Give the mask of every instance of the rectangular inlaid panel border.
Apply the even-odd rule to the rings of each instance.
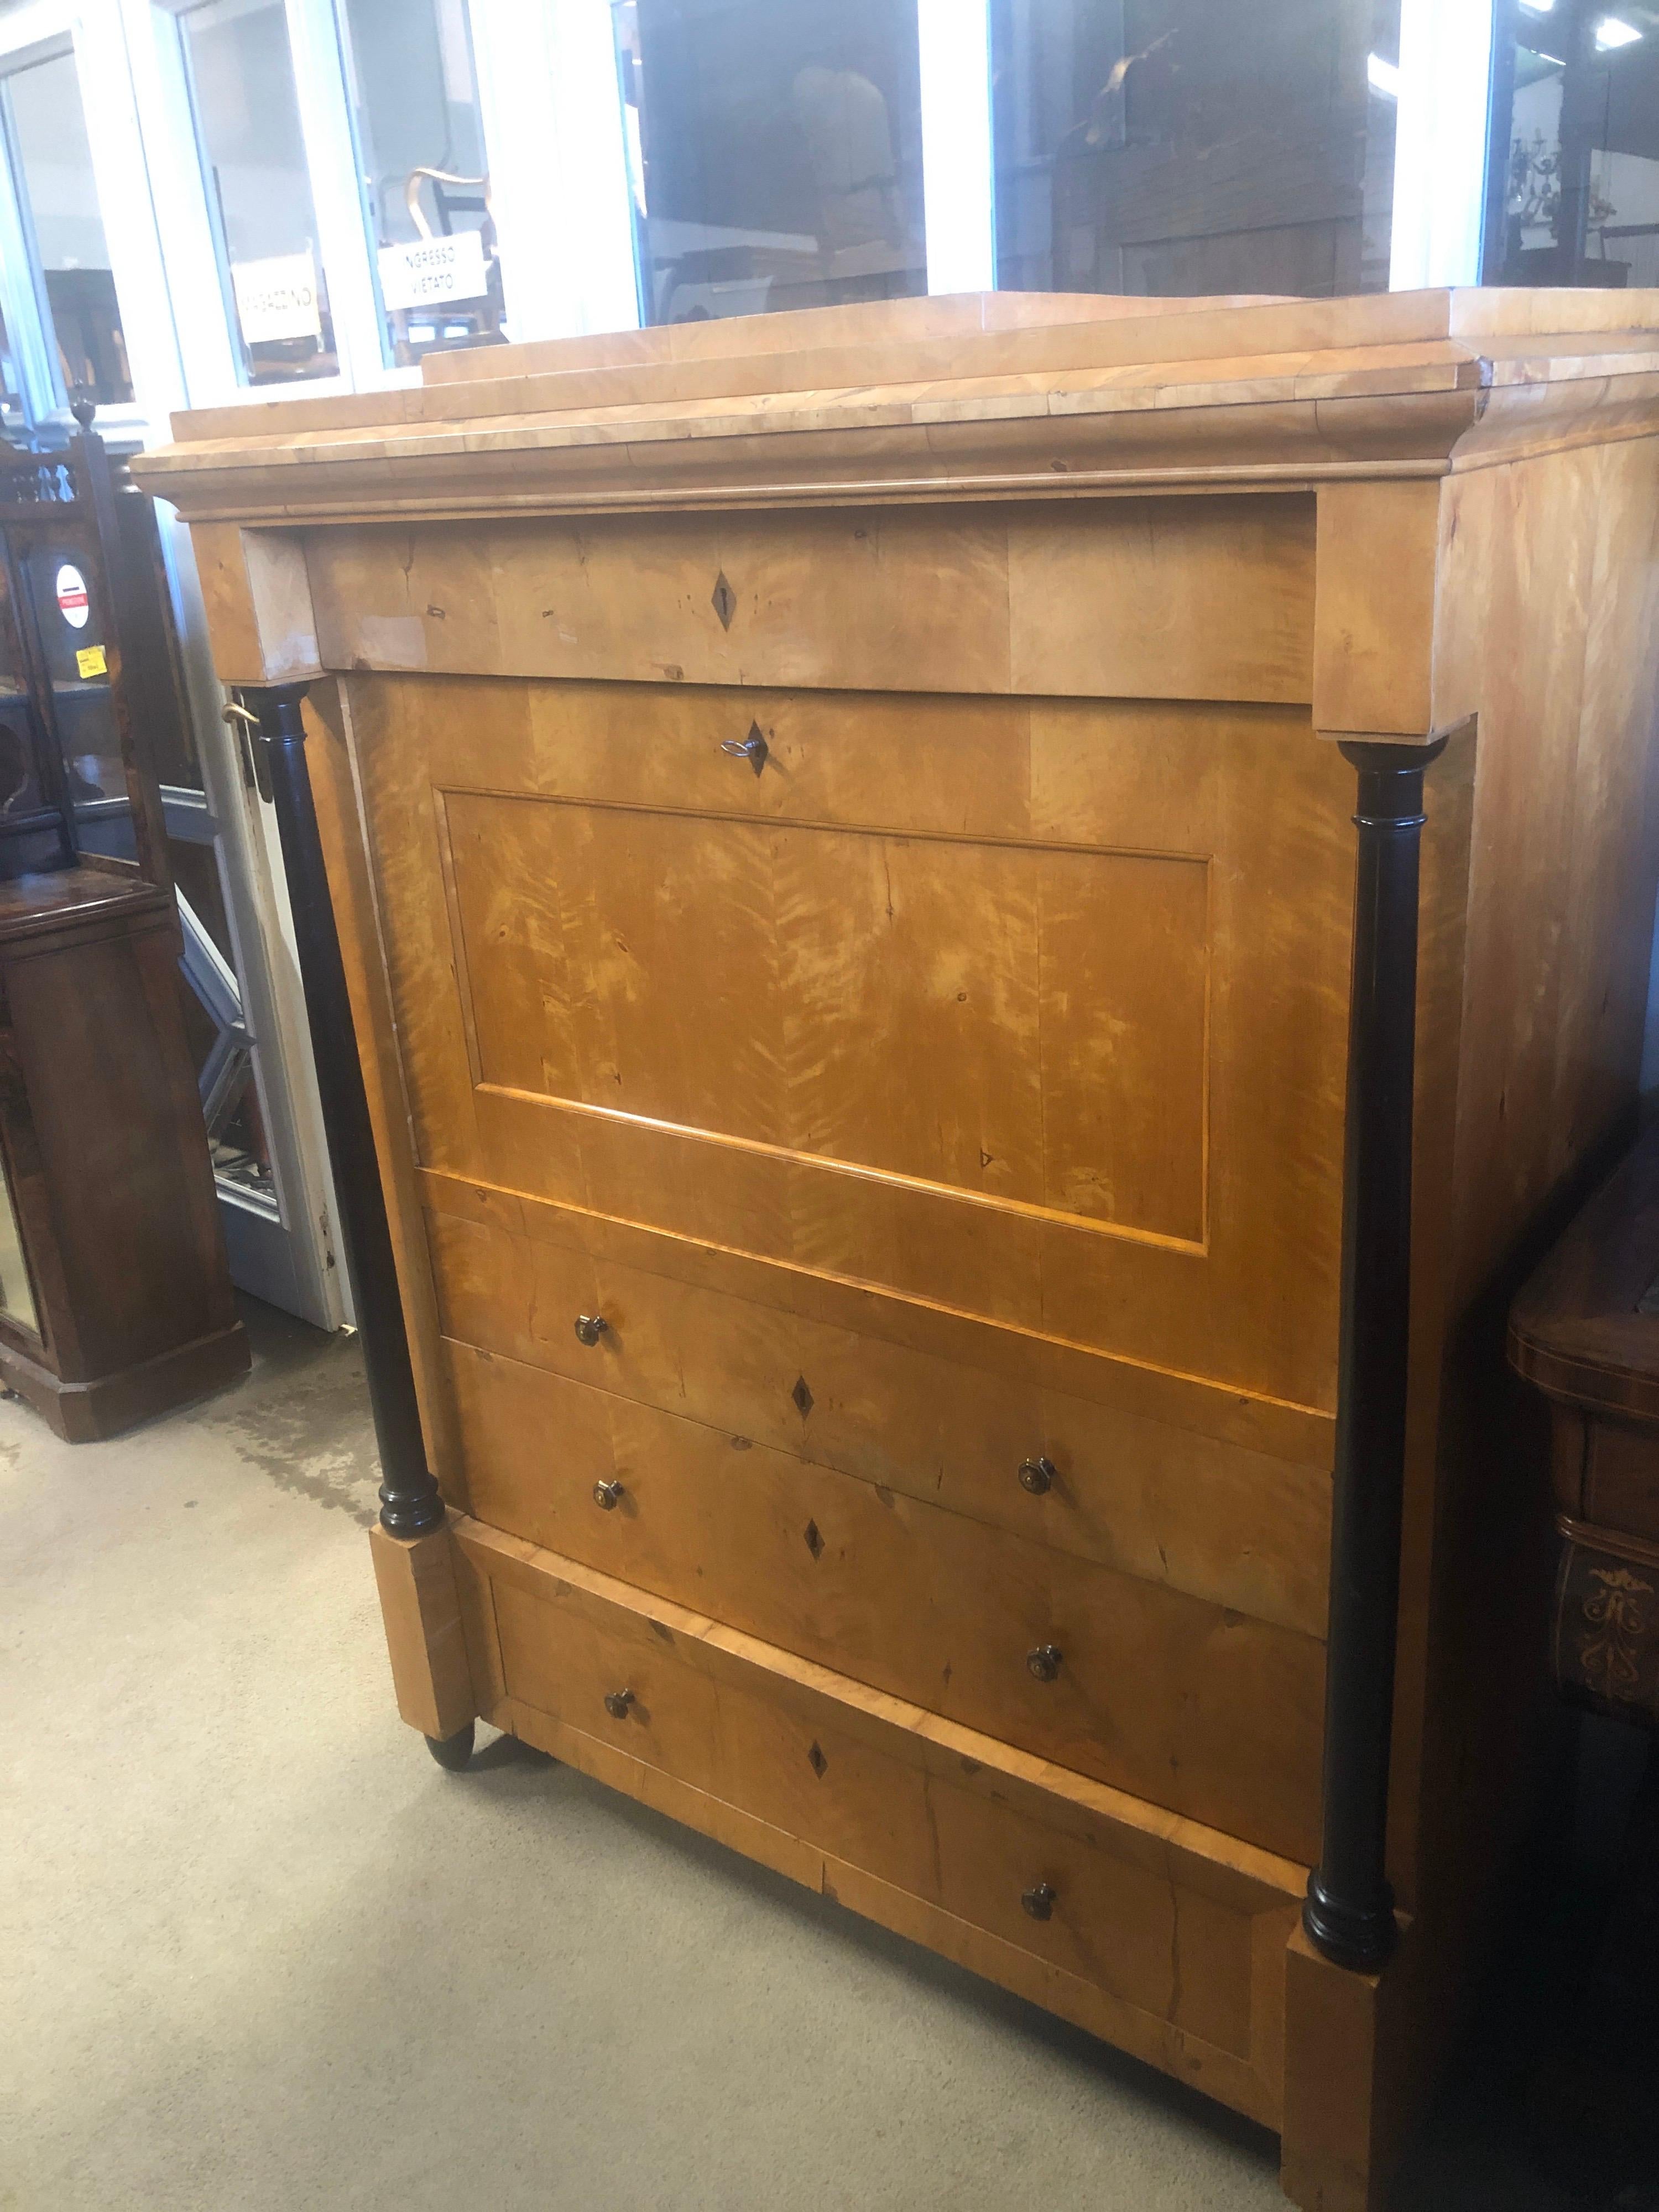
[[[447,784],[432,788],[439,860],[469,1073],[475,1091],[526,1105],[954,1200],[994,1212],[1073,1227],[1198,1256],[1207,1252],[1208,1230],[1212,967],[1211,857],[1206,854],[1139,847],[922,830],[810,818],[763,819],[721,811]],[[475,949],[470,945],[453,808],[477,803],[557,809],[603,817],[623,815],[659,823],[709,823],[757,840],[816,836],[876,841],[900,850],[914,846],[1015,854],[1034,860],[1046,855],[1068,868],[1080,861],[1131,862],[1197,872],[1201,915],[1191,1014],[1194,1035],[1182,1041],[1193,1061],[1191,1157],[1185,1192],[1170,1211],[1188,1211],[1194,1234],[1079,1211],[1076,1206],[978,1188],[966,1183],[657,1114],[617,1108],[492,1078],[477,1001]],[[1039,940],[1032,994],[1040,1015],[1036,1036],[1015,1047],[1032,1054],[1037,1091],[1038,1170],[1048,1176],[1048,1077],[1041,1033],[1042,947]],[[1039,884],[1034,907],[1039,936],[1045,925]]]

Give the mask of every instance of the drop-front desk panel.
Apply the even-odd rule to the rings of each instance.
[[[447,358],[420,392],[185,418],[149,479],[192,520],[221,677],[247,687],[307,682],[311,757],[446,1527],[376,1547],[401,1707],[433,1737],[477,1715],[1054,2009],[1284,2132],[1286,2187],[1309,2207],[1372,2204],[1453,2027],[1521,1796],[1530,1528],[1491,1488],[1493,1376],[1480,1322],[1521,1249],[1634,1097],[1655,869],[1647,799],[1657,302],[1644,295],[1441,295],[1311,305],[942,301]],[[1343,1279],[1358,749],[1414,745],[1428,767],[1419,921],[1412,1358],[1389,1858],[1401,1943],[1380,1976],[1336,1965],[1300,1929],[1308,1870],[1319,1862]]]

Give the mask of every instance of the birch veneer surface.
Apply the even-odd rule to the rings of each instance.
[[[1460,2016],[1523,1806],[1548,1522],[1519,1495],[1501,1353],[1506,1293],[1635,1100],[1651,930],[1659,297],[1644,293],[1435,293],[1311,302],[990,297],[920,301],[436,356],[419,388],[188,415],[137,471],[191,522],[222,678],[309,684],[312,757],[447,1531],[378,1549],[403,1711],[429,1735],[477,1714],[1036,1999],[1284,2131],[1285,2187],[1307,2207],[1372,2205]],[[1354,774],[1334,739],[1448,745],[1428,774],[1419,981],[1412,1388],[1389,1858],[1405,1936],[1381,1978],[1346,1974],[1309,1948],[1297,1911],[1318,1837],[1354,862]]]

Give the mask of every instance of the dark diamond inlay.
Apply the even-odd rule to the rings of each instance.
[[[724,628],[728,630],[736,609],[736,597],[722,570],[718,575],[710,600]]]
[[[799,1377],[790,1395],[799,1413],[804,1418],[809,1413],[814,1402],[813,1396],[803,1376]]]
[[[809,1762],[818,1778],[822,1778],[827,1768],[828,1761],[818,1743],[815,1740],[810,1748],[808,1754]]]
[[[820,1556],[824,1547],[824,1540],[814,1521],[809,1521],[805,1534],[805,1540],[810,1552],[815,1559]]]

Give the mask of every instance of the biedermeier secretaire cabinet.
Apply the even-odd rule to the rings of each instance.
[[[218,666],[313,793],[374,1120],[431,1469],[390,1470],[376,1557],[401,1711],[458,1761],[475,1714],[1048,2006],[1282,2132],[1285,2187],[1307,2207],[1373,2204],[1509,1905],[1503,1876],[1524,1807],[1549,1564],[1547,1517],[1522,1497],[1501,1351],[1507,1294],[1634,1102],[1653,917],[1659,295],[1436,292],[1315,303],[995,297],[921,301],[433,357],[419,389],[188,416],[140,473],[192,522]]]

